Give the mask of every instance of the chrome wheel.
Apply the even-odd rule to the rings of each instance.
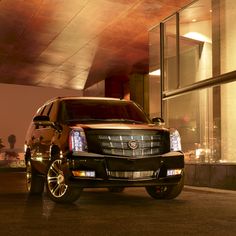
[[[47,180],[46,185],[48,196],[54,201],[60,203],[70,203],[76,201],[79,197],[83,189],[78,186],[76,187],[71,185],[69,180],[69,176],[66,174],[69,174],[69,170],[66,168],[68,168],[62,160],[63,159],[54,159],[50,164],[48,168],[46,178]]]
[[[27,191],[31,194],[42,194],[44,190],[44,180],[43,176],[39,174],[33,166],[32,167],[31,161],[27,161],[26,166],[26,185]]]
[[[56,198],[60,198],[65,195],[66,192],[68,188],[68,184],[67,186],[65,179],[65,176],[62,169],[62,160],[58,159],[54,161],[53,161],[49,168],[47,175],[47,179],[48,189],[52,195],[52,196]]]

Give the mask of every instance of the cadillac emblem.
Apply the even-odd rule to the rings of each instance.
[[[138,147],[138,142],[135,140],[130,140],[128,143],[128,147],[133,150],[137,149]]]

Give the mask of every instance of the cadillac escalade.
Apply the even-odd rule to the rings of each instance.
[[[144,112],[138,105],[131,101],[109,98],[62,97],[58,97],[49,101],[39,108],[28,129],[25,141],[25,155],[27,188],[30,194],[42,194],[45,186],[49,197],[56,202],[73,202],[77,200],[84,188],[105,188],[114,192],[121,192],[127,187],[144,187],[149,195],[156,199],[173,199],[181,193],[184,183],[184,156],[181,150],[180,137],[177,130],[170,130],[159,124],[160,119],[150,120]]]

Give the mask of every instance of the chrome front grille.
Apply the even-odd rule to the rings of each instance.
[[[109,171],[109,177],[115,178],[126,179],[139,179],[144,178],[142,179],[148,178],[152,178],[154,174],[154,171]]]
[[[126,156],[141,156],[156,155],[161,154],[162,141],[161,134],[157,134],[151,135],[148,134],[146,135],[98,135],[98,137],[102,150],[103,154],[113,155]],[[132,145],[129,144],[132,142]]]

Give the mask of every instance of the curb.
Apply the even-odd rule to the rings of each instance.
[[[209,193],[221,193],[236,194],[236,190],[220,189],[216,188],[204,187],[200,187],[185,185],[184,188],[184,190],[189,191],[193,191],[200,192],[198,191]]]
[[[2,173],[11,172],[25,172],[25,169],[27,168],[23,167],[18,168],[20,167],[13,168],[9,167],[5,167],[7,168],[0,168],[0,173],[4,172]]]

